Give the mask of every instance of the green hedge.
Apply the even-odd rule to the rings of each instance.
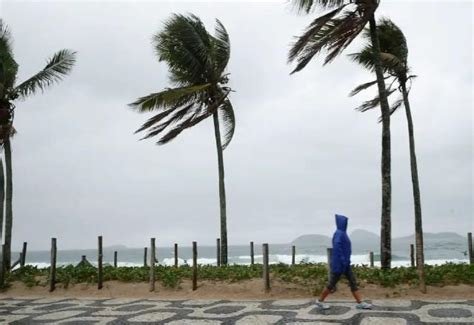
[[[310,287],[315,291],[320,290],[327,281],[327,269],[325,264],[299,264],[292,266],[284,264],[270,265],[271,277],[290,283],[300,284]],[[386,287],[393,287],[401,284],[416,285],[418,281],[416,268],[408,267],[399,267],[386,270],[364,266],[354,266],[353,270],[360,283],[377,284]],[[464,284],[474,285],[474,265],[462,264],[449,264],[425,267],[427,285],[441,285]],[[227,281],[234,282],[262,277],[262,266],[257,264],[252,266],[236,265],[218,267],[214,266],[198,266],[198,277],[202,280]],[[97,269],[92,266],[76,266],[70,265],[57,268],[57,282],[63,284],[66,288],[69,284],[84,283],[97,283]],[[120,267],[104,266],[104,281],[115,280],[125,282],[148,282],[150,269],[146,267]],[[179,286],[183,279],[192,279],[192,267],[188,266],[173,267],[160,265],[155,268],[156,279],[166,287],[175,288]],[[26,266],[11,273],[7,278],[7,282],[20,281],[30,287],[39,285],[46,286],[49,268],[40,269],[33,266]]]

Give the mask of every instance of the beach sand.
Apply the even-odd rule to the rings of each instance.
[[[266,294],[263,289],[263,282],[260,278],[231,283],[222,281],[199,281],[197,291],[192,291],[191,281],[187,280],[182,282],[179,289],[165,288],[157,281],[155,292],[150,292],[148,283],[127,283],[116,281],[105,281],[103,289],[98,290],[96,284],[80,284],[70,285],[64,289],[60,283],[54,292],[48,292],[48,287],[38,286],[30,288],[19,282],[14,282],[8,290],[0,293],[0,297],[45,297],[68,298],[127,298],[182,299],[217,299],[232,300],[275,299],[309,299],[314,297],[309,289],[301,285],[291,284],[277,280],[272,280],[272,290]],[[371,284],[367,284],[360,288],[363,299],[404,299],[433,300],[474,299],[474,286],[464,285],[447,286],[441,287],[428,286],[428,294],[423,294],[417,289],[404,285],[393,288],[385,288]],[[328,301],[335,300],[349,300],[353,298],[348,287],[345,283],[339,283],[337,292],[329,296]]]

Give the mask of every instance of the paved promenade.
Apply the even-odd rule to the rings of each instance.
[[[322,311],[316,308],[311,300],[278,300],[248,301],[200,300],[181,300],[177,301],[128,299],[70,299],[46,298],[42,299],[22,298],[0,298],[0,324],[7,324],[151,324],[220,324],[224,325],[259,324],[378,324],[386,325],[419,324],[474,324],[474,301],[442,301],[373,300],[374,309],[370,311],[355,310],[354,303],[345,301],[329,302],[332,307],[329,311]]]

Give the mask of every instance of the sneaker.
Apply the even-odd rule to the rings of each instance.
[[[365,302],[361,302],[356,305],[356,309],[360,309],[369,310],[373,308],[374,307],[370,304]]]
[[[326,310],[330,309],[330,306],[326,304],[325,303],[318,300],[316,300],[315,304],[319,309]]]

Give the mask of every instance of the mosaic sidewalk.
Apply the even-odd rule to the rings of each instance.
[[[374,309],[369,311],[356,310],[354,303],[345,301],[329,302],[332,308],[326,312],[315,308],[313,300],[279,300],[247,301],[203,300],[182,300],[178,301],[158,300],[123,299],[59,299],[55,298],[29,299],[1,298],[0,303],[0,324],[164,324],[176,325],[187,324],[226,325],[259,324],[360,324],[366,325],[373,324],[391,325],[414,324],[474,324],[474,300],[445,301],[373,300]]]

